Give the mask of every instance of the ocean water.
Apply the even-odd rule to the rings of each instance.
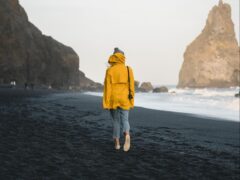
[[[197,116],[206,117],[210,117],[214,119],[225,120],[236,121],[240,122],[239,113],[239,109],[240,99],[233,96],[239,92],[239,87],[225,88],[215,88],[193,89],[187,89],[189,88],[182,89],[178,89],[173,86],[168,86],[169,90],[169,93],[136,93],[135,102],[135,106],[158,110],[161,110],[177,112],[188,113]],[[87,92],[86,94],[97,96],[102,96],[102,93]]]

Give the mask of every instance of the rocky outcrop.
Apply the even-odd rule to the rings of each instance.
[[[84,73],[79,70],[79,58],[72,48],[64,45],[51,37],[43,35],[40,30],[28,21],[28,17],[24,10],[19,4],[18,0],[0,0],[0,74],[0,83],[9,83],[14,80],[18,84],[22,84],[26,82],[35,84],[36,85],[43,85],[50,86],[54,88],[67,88],[71,86],[74,87],[83,87],[89,84],[95,85],[94,82],[85,77]]]
[[[153,90],[153,87],[151,83],[149,82],[143,82],[140,87],[139,90],[141,92],[148,92]]]
[[[179,80],[178,87],[189,87],[193,88],[210,87],[222,87],[239,86],[240,82],[240,70],[239,49],[234,30],[234,25],[231,19],[231,8],[229,4],[224,3],[220,0],[218,6],[214,6],[210,13],[209,13],[205,27],[202,32],[187,48],[184,54],[184,61],[179,74]]]
[[[235,94],[235,98],[236,97],[240,98],[240,90],[239,93]]]
[[[168,92],[168,88],[164,86],[160,86],[162,87],[155,88],[153,89],[153,93],[167,93]]]
[[[80,79],[79,87],[77,87],[81,90],[88,91],[103,91],[103,85],[99,83],[97,83],[93,81],[86,77],[85,78],[85,74],[81,72],[83,74],[79,77],[83,77],[81,78]]]
[[[135,80],[134,83],[135,89],[138,89],[140,84],[140,82]]]
[[[139,88],[140,82],[136,80],[134,81],[135,91],[135,92],[139,92],[140,91]]]

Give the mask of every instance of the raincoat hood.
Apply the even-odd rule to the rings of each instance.
[[[116,63],[125,64],[125,56],[121,53],[113,53],[115,54],[111,55],[108,61],[108,63],[112,65]]]

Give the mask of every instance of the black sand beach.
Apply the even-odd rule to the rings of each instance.
[[[102,109],[100,98],[77,93],[65,93],[39,92],[35,91],[31,93],[18,90],[0,90],[0,179],[6,180],[15,179],[79,179],[165,179],[221,179],[225,180],[238,179],[240,174],[239,157],[240,146],[239,141],[239,122],[221,121],[197,117],[185,114],[144,109],[136,107],[130,114],[130,119],[132,139],[132,149],[127,153],[114,150],[112,139],[112,131],[111,120],[108,112]]]

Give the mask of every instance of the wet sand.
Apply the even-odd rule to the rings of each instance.
[[[101,109],[101,98],[77,93],[56,93],[45,91],[30,93],[18,90],[0,90],[0,179],[80,179],[177,179],[238,179],[240,174],[239,163],[240,158],[239,129],[239,123],[235,122],[214,120],[185,114],[136,108],[130,112],[130,118],[132,141],[131,150],[127,153],[114,150],[112,135],[112,126],[109,112]]]

